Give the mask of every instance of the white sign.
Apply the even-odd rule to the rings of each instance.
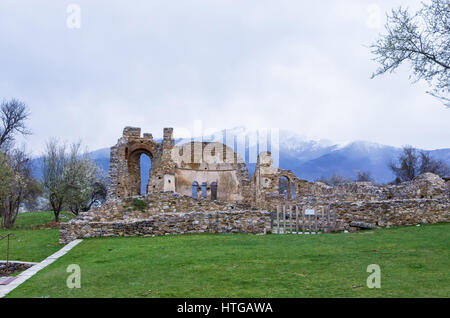
[[[305,211],[305,215],[315,215],[315,210],[313,209],[306,209]]]

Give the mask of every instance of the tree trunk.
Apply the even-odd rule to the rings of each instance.
[[[56,222],[58,223],[59,221],[59,217],[60,211],[54,211],[55,221]]]
[[[11,229],[13,227],[14,223],[9,214],[7,213],[4,214],[6,215],[2,215],[2,228],[5,229]]]
[[[14,204],[16,202],[9,201],[6,205],[6,207],[3,207],[1,212],[0,214],[2,218],[2,228],[5,229],[11,229],[14,225],[18,212],[18,208],[16,208]]]
[[[59,223],[59,216],[62,206],[63,205],[59,202],[53,201],[55,200],[50,200],[50,205],[51,203],[52,208],[55,218],[55,222]]]

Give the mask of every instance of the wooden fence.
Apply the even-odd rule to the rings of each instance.
[[[272,233],[277,234],[313,234],[333,232],[336,230],[336,213],[334,209],[331,211],[329,206],[312,209],[304,208],[300,208],[295,205],[284,205],[282,206],[278,206],[276,213],[272,213]]]

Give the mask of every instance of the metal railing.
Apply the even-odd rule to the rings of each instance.
[[[0,237],[0,241],[6,238],[8,239],[7,244],[6,262],[6,265],[5,272],[7,276],[9,272],[9,255],[10,241],[10,237],[15,235],[11,233],[7,233],[9,234]]]

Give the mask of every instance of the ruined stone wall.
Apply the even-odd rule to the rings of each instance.
[[[192,142],[177,146],[173,140],[173,128],[164,128],[162,142],[158,143],[154,141],[151,134],[144,134],[142,138],[140,128],[126,127],[116,145],[111,148],[109,184],[107,202],[112,202],[141,194],[141,181],[140,158],[143,153],[151,157],[151,167],[147,189],[147,193],[163,191],[169,191],[191,196],[194,182],[198,184],[198,196],[201,196],[201,186],[204,181],[207,185],[207,197],[211,199],[211,187],[212,183],[217,183],[217,194],[216,199],[232,202],[245,202],[249,196],[250,184],[247,167],[244,161],[229,147],[221,143],[209,142]]]
[[[152,166],[150,171],[150,175],[149,182],[147,188],[147,193],[150,193],[154,191],[164,191],[165,188],[168,189],[172,188],[171,185],[175,171],[176,165],[172,158],[172,151],[174,147],[173,130],[172,128],[164,128],[163,133],[163,139],[156,152],[152,161]]]
[[[118,141],[116,145],[111,148],[110,160],[109,183],[107,197],[107,201],[109,202],[140,194],[141,179],[140,178],[140,157],[143,153],[147,155],[152,159],[161,153],[159,144],[154,141],[151,134],[145,134],[141,138],[141,128],[127,127],[123,131],[123,135]],[[162,186],[160,188],[154,190],[162,190]]]
[[[204,204],[197,207],[190,205],[188,197],[184,205],[197,211],[191,212],[122,211],[113,218],[107,218],[89,213],[69,222],[60,224],[60,243],[67,243],[76,238],[122,236],[150,236],[172,234],[197,233],[248,233],[259,234],[272,232],[272,220],[275,216],[273,212],[254,210],[238,210],[239,207],[222,205],[213,206],[209,200],[202,200]],[[327,207],[336,212],[336,231],[346,230],[351,231],[359,230],[358,224],[367,224],[371,227],[389,227],[446,222],[450,222],[450,206],[448,200],[442,199],[411,199],[376,201],[342,202],[305,201],[296,203],[300,209],[315,209],[317,214],[321,215],[321,209]],[[162,211],[168,211],[173,208],[178,211],[183,201],[167,198],[168,201],[154,201],[152,206]],[[215,207],[224,207],[229,209],[224,211],[217,210],[206,211]],[[161,207],[159,203],[168,204]]]
[[[232,202],[241,202],[244,198],[244,183],[249,180],[247,168],[244,161],[229,147],[221,143],[213,142],[191,142],[173,148],[176,165],[175,173],[176,187],[176,192],[187,196],[191,196],[193,192],[193,183],[197,182],[197,195],[201,196],[201,187],[202,183],[206,183],[207,189],[207,197],[211,199],[211,184],[217,183],[217,199]]]
[[[103,206],[91,209],[91,211],[84,213],[80,213],[78,219],[89,221],[99,221],[99,222],[116,220],[131,219],[138,219],[147,218],[148,216],[164,212],[199,212],[222,211],[242,211],[251,209],[250,205],[239,203],[235,203],[201,198],[195,199],[189,196],[184,196],[177,193],[169,192],[154,192],[148,195],[124,199],[119,202],[118,201],[105,203]]]
[[[299,178],[290,171],[272,167],[273,165],[270,153],[260,153],[255,171],[251,181],[253,194],[252,201],[253,205],[260,208],[275,210],[276,206],[288,202],[302,202],[306,199],[312,199],[324,202],[342,202],[398,200],[415,199],[430,199],[441,198],[450,201],[450,192],[449,183],[440,178],[439,176],[429,173],[418,176],[413,181],[402,183],[398,185],[380,185],[367,182],[354,182],[330,186],[320,182],[310,182]],[[285,177],[289,180],[289,184],[287,198],[279,192],[280,180],[281,177]]]
[[[290,201],[306,193],[313,193],[315,190],[315,184],[299,178],[291,171],[273,167],[273,160],[270,152],[262,152],[258,157],[254,175],[252,176],[251,183],[251,188],[253,193],[252,198],[252,204],[259,208],[273,208],[286,201]],[[287,192],[286,194],[280,193],[280,180],[282,177],[287,179],[288,183],[286,188]]]
[[[307,197],[319,197],[323,200],[345,201],[380,200],[424,199],[443,198],[450,199],[450,192],[448,186],[445,181],[438,176],[430,173],[426,173],[417,177],[412,182],[406,182],[396,185],[379,185],[368,182],[356,182],[341,184],[334,186],[329,186],[320,182],[310,183],[308,191],[302,193],[298,193],[298,198]]]
[[[442,199],[405,199],[373,201],[331,201],[307,200],[296,203],[299,209],[314,209],[318,215],[321,215],[323,208],[325,212],[327,208],[336,213],[338,231],[348,230],[351,231],[356,230],[355,222],[368,224],[372,227],[385,227],[404,226],[422,224],[431,224],[443,222],[450,222],[450,205],[448,200]]]
[[[261,234],[270,233],[271,229],[271,214],[267,212],[251,211],[230,212],[214,211],[216,212],[162,213],[150,216],[146,219],[134,220],[127,220],[107,222],[96,222],[81,220],[72,220],[67,223],[61,223],[60,228],[60,243],[64,244],[78,238],[104,237],[123,236],[150,236],[174,234],[197,233],[244,233]]]

